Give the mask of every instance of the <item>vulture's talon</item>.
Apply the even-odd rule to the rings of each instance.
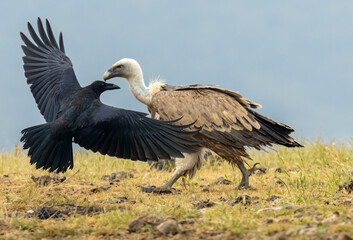
[[[247,171],[249,172],[249,176],[250,176],[255,173],[255,171],[259,170],[260,171],[264,173],[265,173],[263,169],[261,167],[257,167],[255,166],[261,164],[259,163],[255,163],[252,168],[251,168]]]

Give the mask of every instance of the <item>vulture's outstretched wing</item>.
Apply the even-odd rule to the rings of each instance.
[[[25,74],[27,79],[27,83],[31,85],[31,91],[34,97],[38,107],[41,113],[47,122],[55,120],[58,116],[62,102],[65,97],[70,95],[77,90],[81,88],[76,78],[71,61],[65,54],[62,33],[60,33],[59,40],[59,46],[56,41],[48,21],[46,19],[46,27],[47,31],[45,32],[42,22],[38,17],[38,30],[40,37],[38,36],[30,23],[28,23],[28,30],[34,42],[30,41],[21,31],[21,38],[25,44],[22,48],[25,54],[23,58]]]
[[[177,118],[183,116],[179,124],[184,124],[188,122],[197,121],[193,126],[202,128],[200,133],[223,144],[237,148],[242,148],[245,146],[251,146],[259,149],[261,146],[268,145],[275,143],[290,147],[301,146],[297,143],[288,135],[294,131],[290,127],[267,118],[250,109],[251,108],[259,108],[262,106],[245,99],[236,92],[210,85],[194,85],[177,87],[165,85],[162,90],[154,95],[152,101],[152,110],[159,114],[161,120],[168,120]]]
[[[99,108],[93,114],[91,124],[78,130],[73,140],[82,147],[99,153],[126,159],[147,161],[148,160],[169,159],[172,157],[183,157],[182,152],[188,153],[195,152],[193,149],[187,147],[199,143],[190,139],[198,131],[188,132],[183,130],[191,125],[182,126],[172,125],[176,121],[166,122],[160,121],[146,117],[147,114],[128,110],[111,107],[100,103]]]

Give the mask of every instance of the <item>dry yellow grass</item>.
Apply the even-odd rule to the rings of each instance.
[[[151,170],[146,163],[117,159],[80,150],[74,154],[74,169],[64,174],[68,178],[65,182],[38,187],[31,179],[32,174],[37,177],[48,173],[31,166],[25,152],[17,148],[10,152],[0,153],[0,239],[39,239],[43,238],[100,239],[118,238],[133,239],[164,238],[150,225],[143,227],[140,233],[127,233],[128,225],[134,219],[144,215],[154,215],[160,217],[174,217],[181,223],[185,220],[190,221],[181,225],[182,232],[172,237],[176,239],[214,239],[252,238],[259,239],[277,239],[281,237],[299,239],[313,239],[327,236],[338,237],[334,234],[345,234],[353,236],[353,195],[344,190],[338,192],[339,186],[353,178],[353,150],[352,141],[340,145],[321,143],[319,140],[315,142],[306,141],[303,149],[293,149],[281,148],[277,151],[261,152],[252,152],[253,163],[258,162],[268,170],[264,175],[256,174],[250,177],[250,183],[255,190],[234,190],[240,179],[240,171],[233,169],[225,162],[216,160],[212,155],[194,178],[186,181],[186,189],[180,180],[173,186],[183,192],[179,194],[162,195],[142,193],[138,186],[148,184],[157,186],[166,182],[171,176],[172,172]],[[35,216],[28,217],[27,211],[52,206],[72,206],[67,204],[82,206],[101,206],[105,212],[85,215],[77,214],[42,220]],[[131,172],[135,176],[113,184],[107,191],[91,192],[93,188],[110,183],[101,177],[119,171]],[[249,195],[253,201],[248,206],[241,202],[231,207],[227,202],[243,194]],[[215,203],[213,207],[198,209],[192,204],[200,200],[208,200]],[[232,181],[231,185],[217,185],[205,186],[217,180],[221,176]],[[106,200],[125,196],[129,201],[122,203],[110,203]],[[280,210],[260,210],[273,206],[278,207],[287,205],[291,206]],[[274,201],[265,201],[273,195],[282,197]],[[208,187],[208,192],[202,190]],[[279,167],[283,172],[278,172]]]

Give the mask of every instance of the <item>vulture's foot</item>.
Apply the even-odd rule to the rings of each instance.
[[[241,181],[239,185],[237,185],[239,186],[234,189],[237,190],[243,190],[241,189],[250,190],[256,190],[256,189],[250,186],[249,187],[249,183],[246,184],[245,182]]]
[[[141,187],[142,192],[148,193],[163,194],[175,194],[180,192],[180,190],[175,190],[177,189],[168,186],[162,185],[164,186],[159,187],[147,185]]]
[[[237,164],[242,174],[242,179],[240,183],[236,189],[236,190],[245,189],[252,189],[252,190],[254,189],[249,186],[249,176],[252,174],[250,173],[251,169],[247,170],[243,162],[238,162]],[[254,168],[256,165],[256,164],[252,167]]]
[[[249,179],[245,180],[243,177],[240,183],[236,189],[238,190],[243,189],[250,189],[249,183]]]

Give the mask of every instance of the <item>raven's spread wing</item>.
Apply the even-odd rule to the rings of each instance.
[[[38,36],[30,23],[28,23],[28,30],[34,42],[32,42],[21,32],[20,34],[22,39],[25,44],[22,48],[25,54],[23,58],[25,74],[27,79],[27,83],[31,85],[31,91],[41,113],[48,122],[55,120],[58,116],[63,99],[70,94],[80,88],[81,88],[76,78],[71,61],[65,54],[62,33],[60,33],[59,40],[59,46],[56,41],[48,21],[46,19],[46,33],[40,19],[38,17],[38,29],[40,37]]]
[[[185,125],[181,126],[173,125],[173,121],[160,121],[146,117],[147,114],[128,110],[115,108],[107,105],[101,104],[93,114],[90,125],[80,128],[74,138],[74,142],[78,143],[81,147],[100,153],[127,159],[144,161],[148,160],[169,159],[172,157],[183,157],[182,152],[188,153],[195,152],[191,147],[199,142],[192,140],[192,136],[199,131],[189,132],[184,130],[191,125]]]

